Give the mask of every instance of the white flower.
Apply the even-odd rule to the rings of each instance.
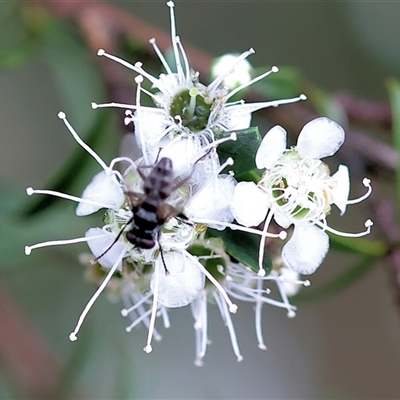
[[[161,147],[178,135],[187,135],[196,134],[204,145],[214,140],[214,135],[226,131],[245,129],[249,127],[252,113],[263,108],[303,100],[307,97],[303,95],[296,98],[264,102],[246,104],[242,101],[229,101],[232,97],[245,88],[269,75],[279,70],[275,67],[261,75],[251,79],[249,65],[243,61],[255,51],[251,49],[238,56],[231,56],[223,59],[222,70],[214,80],[207,86],[199,82],[199,73],[192,70],[176,30],[174,10],[174,4],[171,0],[166,3],[170,9],[172,46],[175,64],[170,66],[156,44],[155,38],[150,41],[166,72],[158,77],[152,76],[142,68],[142,63],[138,62],[133,65],[115,56],[108,54],[104,49],[98,50],[98,55],[107,57],[138,73],[138,94],[135,105],[114,103],[102,104],[92,103],[93,108],[104,107],[119,107],[131,110],[136,110],[134,114],[127,110],[126,123],[134,122],[136,132],[140,123],[140,129],[146,132],[145,141],[137,141],[144,154],[150,148]],[[147,94],[154,102],[156,107],[145,107],[140,105],[140,92]],[[141,87],[142,76],[148,79],[155,90],[154,94]],[[241,84],[237,85],[237,78],[238,68],[240,76]],[[218,71],[218,63],[213,69]],[[234,78],[232,83],[230,77]]]
[[[363,183],[368,189],[367,193],[358,199],[348,200],[350,185],[348,167],[340,165],[337,172],[331,177],[329,167],[319,159],[333,155],[344,142],[345,134],[341,126],[327,118],[317,118],[306,124],[299,135],[297,146],[286,149],[286,131],[280,126],[273,127],[263,138],[255,158],[257,167],[265,170],[262,179],[256,184],[249,182],[240,182],[236,187],[231,209],[237,221],[245,226],[256,226],[266,219],[264,232],[266,232],[272,216],[277,224],[284,228],[294,225],[293,235],[283,248],[282,257],[284,264],[289,268],[302,274],[312,274],[322,262],[329,248],[329,239],[325,231],[348,237],[358,237],[369,233],[372,222],[368,219],[365,224],[366,231],[354,234],[338,232],[327,225],[326,218],[330,212],[332,203],[336,205],[343,215],[348,204],[353,204],[364,200],[372,191],[369,179],[364,178]],[[263,254],[264,240],[260,242],[260,272]]]

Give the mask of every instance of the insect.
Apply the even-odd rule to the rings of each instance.
[[[158,161],[146,177],[139,167],[137,170],[143,181],[143,194],[130,191],[125,192],[130,204],[133,215],[122,228],[113,242],[101,255],[92,260],[92,264],[96,262],[108,252],[119,239],[127,225],[131,225],[130,229],[126,234],[126,239],[137,248],[142,249],[152,249],[158,243],[162,260],[166,274],[169,273],[165,263],[163,252],[160,242],[160,238],[163,224],[173,217],[178,217],[182,220],[187,220],[186,216],[178,211],[177,209],[166,202],[171,193],[184,183],[188,178],[176,185],[172,185],[173,179],[173,168],[171,159],[164,157]]]

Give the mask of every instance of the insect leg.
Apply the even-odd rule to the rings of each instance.
[[[119,239],[121,236],[125,228],[133,221],[133,217],[131,217],[123,226],[119,232],[115,239],[107,249],[99,256],[91,260],[90,262],[92,265],[96,263],[101,258],[112,248]]]
[[[166,264],[162,247],[160,242],[161,230],[160,228],[157,234],[157,242],[159,246],[160,254],[162,262],[164,267],[165,273],[167,275],[169,275],[169,272],[167,268]]]

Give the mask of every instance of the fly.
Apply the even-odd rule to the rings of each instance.
[[[121,236],[126,226],[131,225],[131,227],[126,234],[126,238],[135,248],[144,249],[152,249],[158,244],[166,275],[169,273],[166,266],[160,240],[163,225],[170,219],[177,216],[184,220],[188,219],[174,207],[166,202],[171,193],[184,183],[180,182],[178,186],[172,184],[173,180],[173,168],[171,159],[165,157],[160,159],[147,176],[138,168],[137,170],[143,181],[143,194],[130,191],[124,192],[129,200],[131,210],[133,215],[124,225],[111,245],[99,256],[92,260],[92,264],[96,262],[108,252]]]

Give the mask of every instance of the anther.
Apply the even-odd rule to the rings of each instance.
[[[25,253],[26,255],[30,255],[32,250],[30,246],[25,246]]]
[[[128,313],[127,309],[122,309],[121,311],[121,315],[125,317],[128,316]]]
[[[364,223],[366,224],[364,224],[366,228],[369,228],[373,226],[373,221],[370,219],[369,219]]]
[[[286,231],[283,231],[279,232],[278,236],[281,240],[285,240],[287,237],[287,233]]]
[[[229,312],[235,314],[237,311],[238,310],[238,306],[235,304],[231,304],[229,307]]]
[[[271,70],[274,74],[275,73],[279,72],[279,68],[276,66],[272,66]]]
[[[98,108],[98,104],[94,102],[92,102],[91,105],[92,109],[97,109]]]
[[[288,310],[287,317],[290,318],[294,318],[296,316],[296,312],[292,310],[290,310],[289,312]]]
[[[27,195],[31,196],[32,195],[34,194],[34,189],[31,187],[27,188],[26,191]]]
[[[142,75],[137,75],[139,76],[135,77],[135,82],[138,83],[142,83],[144,78],[143,77]]]
[[[99,49],[97,53],[98,56],[103,56],[105,54],[105,50],[103,49]]]
[[[64,119],[66,118],[66,114],[64,112],[60,111],[58,114],[59,119],[65,120]]]
[[[144,347],[143,350],[148,354],[152,352],[152,346],[150,345],[148,345]]]
[[[304,94],[300,94],[299,99],[302,100],[307,100],[307,96]]]
[[[77,340],[77,337],[75,333],[71,333],[69,336],[70,341],[72,341],[72,342]]]

